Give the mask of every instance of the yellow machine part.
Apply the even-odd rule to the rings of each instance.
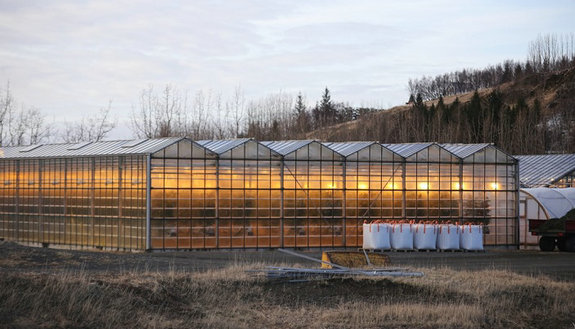
[[[360,251],[324,251],[322,254],[322,261],[331,263],[350,268],[359,268],[369,266],[368,261],[364,253]],[[378,267],[389,266],[391,261],[387,255],[379,253],[368,252],[369,262],[374,266]],[[333,267],[328,264],[322,263],[321,267],[329,269]]]

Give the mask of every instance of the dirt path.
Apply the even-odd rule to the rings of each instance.
[[[181,252],[127,253],[99,251],[69,250],[29,247],[3,241],[0,244],[0,271],[29,272],[84,271],[117,273],[139,271],[201,271],[226,267],[233,264],[260,263],[264,266],[281,264],[291,266],[298,264],[305,267],[317,267],[316,263],[275,251],[266,250],[260,251],[203,251]],[[512,251],[490,250],[485,252],[473,253],[455,252],[451,253],[431,252],[388,252],[393,265],[417,268],[448,268],[456,270],[489,270],[498,269],[537,276],[546,275],[562,280],[575,281],[575,253],[527,251]],[[322,257],[320,251],[309,251],[304,254],[318,258]]]

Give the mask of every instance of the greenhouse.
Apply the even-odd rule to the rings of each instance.
[[[374,220],[429,222],[476,223],[486,225],[485,246],[502,247],[517,247],[519,243],[518,210],[518,165],[516,159],[490,144],[379,144],[375,142],[261,141],[246,139],[191,141],[187,137],[69,144],[51,144],[0,148],[0,238],[34,244],[113,249],[140,250],[270,248],[357,248],[362,246],[362,223]]]

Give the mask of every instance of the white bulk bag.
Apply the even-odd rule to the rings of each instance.
[[[456,250],[460,249],[460,228],[458,225],[450,224],[439,224],[439,230],[437,238],[437,248],[441,250]]]
[[[461,248],[465,250],[483,250],[483,227],[480,225],[462,225],[461,228],[461,233],[460,240]]]
[[[391,245],[392,249],[399,250],[413,250],[413,229],[412,224],[402,223],[398,224],[393,224],[391,232]]]
[[[363,224],[363,249],[381,249],[386,250],[391,249],[390,242],[390,237],[391,225],[387,223],[378,223],[374,224]]]
[[[438,233],[437,225],[433,224],[414,224],[414,245],[415,249],[422,250],[435,250],[437,242],[437,231]]]

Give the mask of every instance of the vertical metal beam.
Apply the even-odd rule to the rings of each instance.
[[[38,220],[37,227],[37,242],[44,243],[44,232],[43,225],[44,227],[43,205],[42,207],[43,201],[43,174],[44,160],[40,158],[37,163],[38,165],[37,169],[38,171],[38,200],[37,198],[38,203],[37,207],[38,211],[37,220]]]
[[[285,236],[284,227],[285,223],[284,214],[285,214],[284,209],[284,168],[285,157],[281,155],[280,170],[280,198],[281,196],[280,203],[280,247],[284,249],[284,242]]]
[[[65,158],[60,162],[60,166],[63,162],[64,168],[63,173],[64,171],[63,186],[63,190],[60,191],[63,195],[63,214],[62,214],[64,222],[63,227],[63,236],[64,238],[62,243],[65,244],[71,244],[71,241],[67,241],[68,229],[69,231],[68,224],[68,220],[67,201],[68,179],[68,160],[69,159]]]
[[[151,174],[151,156],[149,153],[146,157],[146,231],[145,229],[146,235],[146,247],[145,247],[147,251],[152,249],[151,236],[151,205],[152,207],[151,198],[152,179]]]
[[[91,239],[91,244],[89,241],[88,245],[94,246],[94,242],[95,220],[95,179],[96,161],[94,157],[92,157],[91,160],[91,168],[90,189],[90,210],[91,226],[90,224],[91,229],[91,233],[89,236]]]
[[[123,206],[123,201],[122,194],[123,188],[122,190],[123,178],[123,172],[124,158],[125,157],[122,156],[118,157],[118,209],[118,218],[121,218],[123,214],[122,210]]]
[[[405,157],[402,162],[402,219],[406,219],[406,170],[406,164],[407,160]]]
[[[14,227],[13,225],[14,230],[13,234],[14,234],[13,238],[17,241],[19,240],[20,218],[20,184],[21,160],[15,160],[16,170],[16,212],[14,220],[15,220]]]
[[[342,203],[343,201],[341,212],[342,210],[342,226],[343,224],[342,231],[342,245],[343,247],[347,247],[347,238],[346,240],[347,234],[347,229],[346,202],[346,191],[347,179],[346,181],[347,175],[347,158],[344,158],[342,172],[343,175],[342,180]],[[356,223],[357,225],[357,221],[356,219]],[[370,168],[371,170],[371,165]]]
[[[118,206],[117,225],[118,229],[117,231],[118,237],[117,241],[119,249],[122,244],[122,248],[126,248],[125,243],[124,244],[121,243],[122,239],[125,242],[126,230],[125,223],[122,217],[123,200],[122,196],[123,188],[122,190],[123,178],[123,173],[124,157],[119,155],[118,160],[118,186],[117,190],[118,196]],[[121,229],[123,227],[123,236],[121,231]]]
[[[521,248],[520,247],[520,220],[519,215],[520,215],[519,211],[520,201],[519,199],[520,193],[519,168],[517,160],[514,160],[514,164],[513,166],[515,170],[514,174],[515,180],[515,189],[514,193],[516,200],[515,199],[516,204],[515,211],[515,222],[516,220],[515,236],[517,249]]]
[[[464,164],[463,159],[460,159],[459,162],[459,213],[459,220],[460,224],[463,224],[463,168]]]
[[[216,157],[216,189],[215,212],[215,234],[214,234],[216,241],[216,249],[219,248],[219,233],[220,217],[220,213],[219,209],[220,205],[219,199],[220,201],[220,158],[218,154]]]

